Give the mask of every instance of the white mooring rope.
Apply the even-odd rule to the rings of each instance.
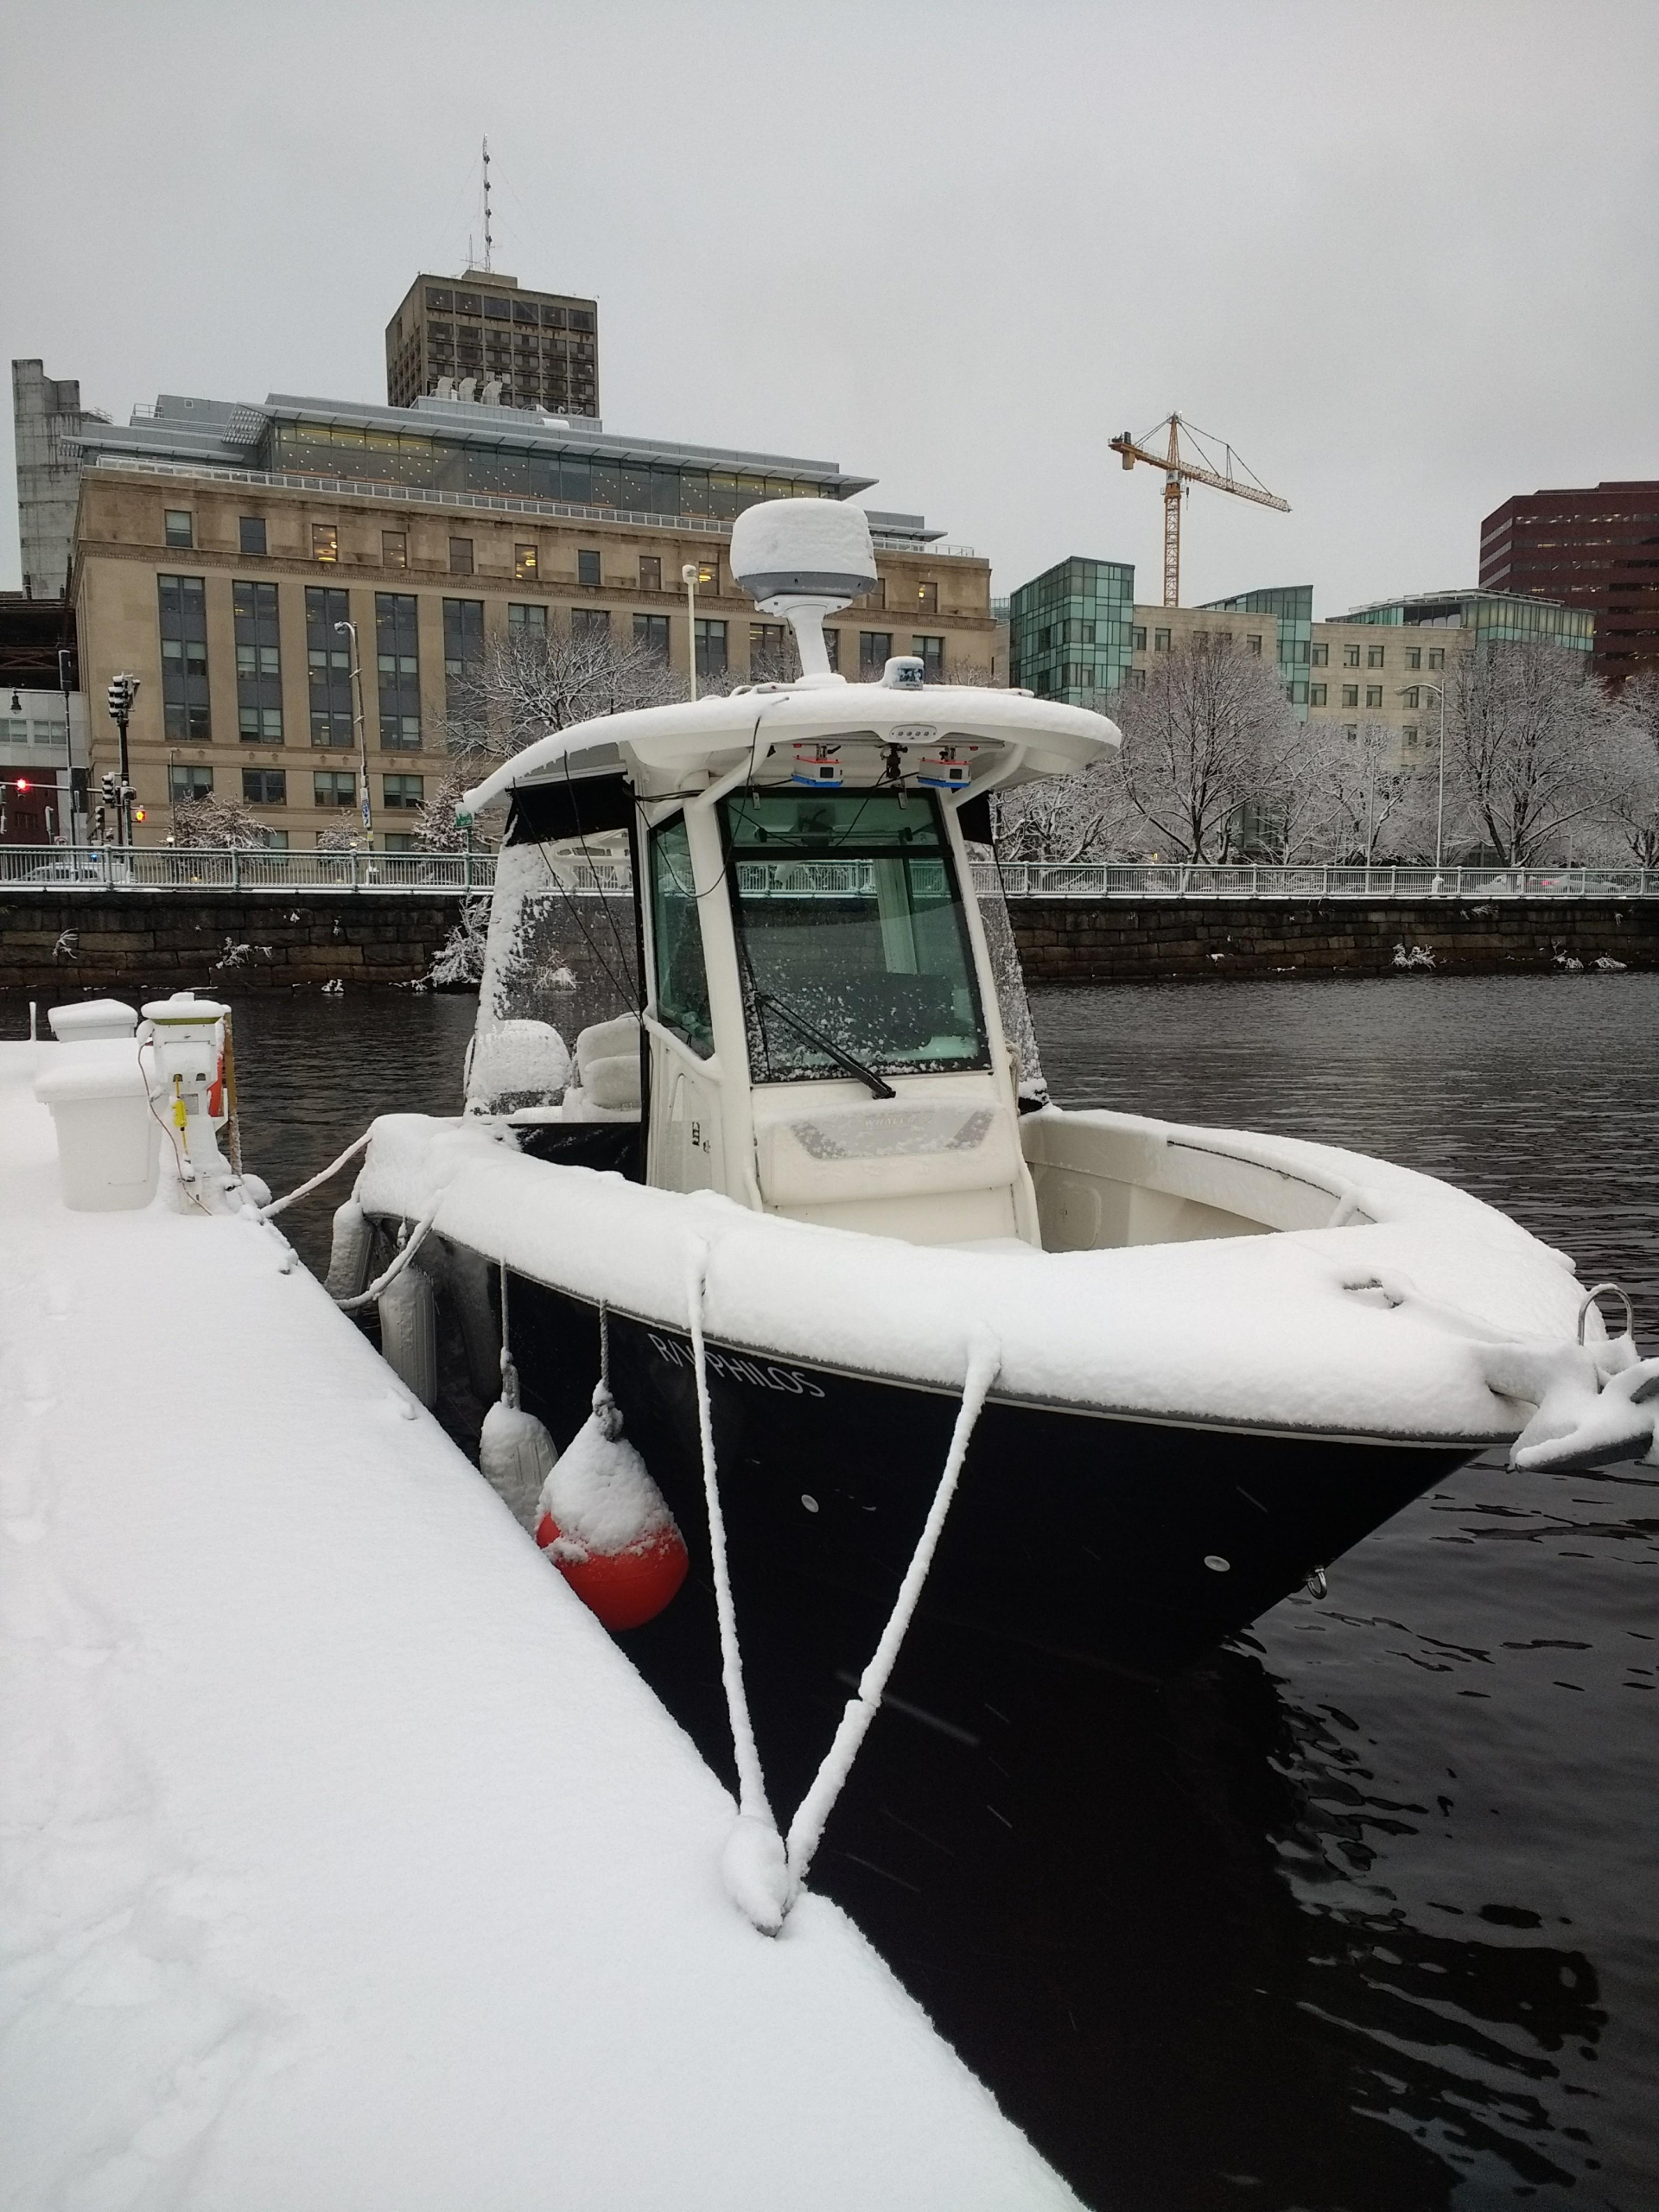
[[[372,1131],[366,1131],[329,1166],[294,1190],[259,1209],[256,1218],[269,1221],[291,1205],[306,1197],[326,1183],[369,1144]]]
[[[440,1200],[435,1198],[384,1273],[359,1294],[335,1301],[340,1311],[348,1313],[359,1309],[377,1299],[413,1259],[433,1225]]]
[[[687,1270],[687,1300],[696,1386],[700,1439],[725,1689],[739,1783],[739,1821],[727,1848],[725,1869],[728,1891],[760,1929],[774,1934],[804,1881],[830,1815],[877,1710],[921,1594],[979,1416],[1001,1368],[1001,1346],[988,1331],[978,1333],[970,1344],[962,1396],[947,1457],[930,1510],[875,1652],[843,1711],[836,1732],[790,1825],[786,1846],[780,1841],[767,1795],[744,1684],[714,1444],[702,1317],[708,1252],[699,1245]]]

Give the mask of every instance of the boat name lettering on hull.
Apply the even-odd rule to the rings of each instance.
[[[821,1388],[798,1370],[760,1365],[754,1361],[709,1349],[705,1353],[709,1372],[746,1382],[753,1386],[794,1395],[804,1395],[823,1400],[825,1395]],[[694,1359],[689,1348],[651,1332],[647,1338],[661,1358],[672,1366],[694,1369]]]

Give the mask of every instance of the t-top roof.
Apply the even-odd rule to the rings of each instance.
[[[840,746],[843,772],[854,785],[880,781],[893,747],[906,773],[915,774],[925,757],[944,747],[969,748],[968,793],[1075,772],[1103,758],[1122,741],[1117,727],[1103,715],[1019,691],[968,686],[849,683],[842,677],[819,676],[783,684],[748,687],[714,697],[598,717],[550,734],[512,757],[462,797],[462,809],[475,813],[519,789],[604,773],[625,773],[642,798],[662,797],[683,787],[689,777],[721,775],[748,760],[761,781],[789,773],[777,753],[800,746]]]

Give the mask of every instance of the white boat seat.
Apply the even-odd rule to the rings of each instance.
[[[637,1016],[630,1014],[582,1029],[576,1037],[575,1052],[576,1081],[566,1093],[566,1119],[639,1118],[642,1107],[639,1052],[639,1023]]]

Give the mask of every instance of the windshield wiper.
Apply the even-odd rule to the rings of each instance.
[[[824,1052],[832,1060],[868,1086],[874,1097],[893,1099],[898,1095],[892,1085],[836,1043],[773,993],[752,985],[752,995],[756,1007],[763,1012],[769,1009],[779,1014],[798,1033]]]

